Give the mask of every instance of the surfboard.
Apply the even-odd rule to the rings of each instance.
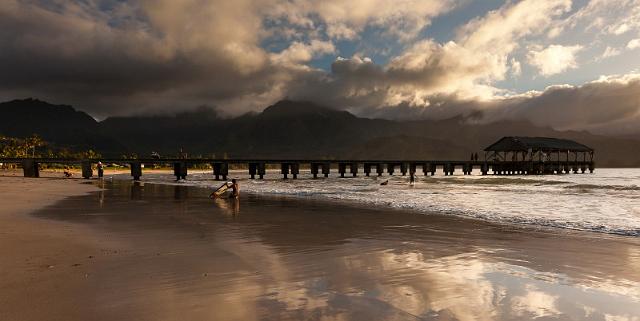
[[[229,188],[230,187],[230,183],[228,182],[226,182],[215,191],[211,194],[211,197],[215,198],[219,197],[225,193]]]

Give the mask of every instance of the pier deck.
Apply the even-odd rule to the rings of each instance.
[[[301,170],[308,171],[315,179],[320,175],[328,178],[333,171],[341,177],[350,176],[356,177],[361,171],[365,176],[375,175],[379,176],[399,174],[404,175],[415,175],[419,169],[424,175],[434,175],[438,170],[445,175],[453,175],[456,170],[460,170],[464,175],[471,175],[474,170],[478,170],[482,175],[529,175],[583,173],[588,172],[593,173],[595,166],[594,160],[570,160],[567,156],[566,160],[551,161],[533,160],[508,161],[498,160],[353,160],[346,159],[338,160],[298,159],[222,159],[200,158],[142,158],[138,159],[118,158],[84,159],[58,158],[0,158],[0,163],[9,164],[17,164],[22,167],[25,177],[39,177],[39,164],[80,165],[82,169],[82,177],[87,178],[93,177],[95,165],[100,161],[104,164],[117,164],[130,168],[132,178],[138,180],[142,176],[144,167],[152,167],[156,165],[173,167],[175,176],[178,180],[187,178],[188,169],[203,164],[211,167],[213,177],[217,180],[221,179],[226,180],[229,175],[229,169],[231,165],[245,167],[251,178],[263,178],[267,173],[267,168],[278,168],[283,178],[297,178]]]

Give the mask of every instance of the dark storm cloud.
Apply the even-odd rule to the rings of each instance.
[[[204,1],[198,0],[88,0],[84,1],[38,0],[5,0],[0,5],[0,98],[18,94],[27,94],[59,102],[71,103],[98,116],[136,112],[152,109],[173,108],[205,104],[221,106],[232,115],[263,107],[287,95],[288,85],[298,78],[316,74],[314,70],[306,65],[315,55],[335,52],[331,39],[353,38],[370,23],[409,40],[436,15],[449,9],[454,1],[447,0],[432,1],[410,0],[401,5],[391,5],[384,0],[343,2],[335,1],[327,8],[327,1],[304,0],[294,4],[287,1],[269,0]],[[298,39],[280,53],[270,53],[260,46],[265,37],[277,37],[286,32],[288,39]],[[265,19],[272,21],[286,21],[292,30],[267,29]],[[318,35],[315,25],[321,25],[322,35]]]
[[[201,8],[195,13],[197,1],[182,1],[180,5],[170,1],[136,2],[132,4],[118,1],[87,2],[58,2],[56,6],[49,3],[7,0],[0,5],[0,89],[6,92],[26,90],[34,94],[80,103],[91,112],[121,113],[132,105],[176,104],[180,102],[184,105],[236,99],[246,94],[259,95],[270,92],[280,72],[271,65],[267,53],[255,45],[258,38],[260,21],[242,1],[210,8]],[[235,17],[243,20],[243,24],[233,25],[234,20],[221,15],[244,10]],[[106,7],[111,8],[109,12],[102,11]]]
[[[640,121],[640,74],[630,74],[628,75],[607,77],[579,86],[552,86],[541,92],[534,92],[507,98],[484,101],[462,99],[454,95],[434,95],[429,97],[430,106],[426,107],[418,107],[403,103],[393,107],[377,108],[356,107],[351,110],[358,114],[376,117],[407,120],[418,119],[445,119],[460,115],[470,116],[467,121],[485,123],[502,120],[526,120],[540,126],[548,126],[563,130],[587,130],[597,133],[615,135],[638,133]]]

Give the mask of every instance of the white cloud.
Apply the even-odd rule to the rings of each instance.
[[[542,91],[532,91],[521,94],[498,97],[489,100],[463,99],[456,95],[433,95],[428,97],[429,107],[415,108],[406,103],[400,104],[394,108],[366,109],[354,109],[354,111],[368,116],[398,119],[444,119],[459,115],[482,114],[481,118],[474,118],[480,123],[488,123],[504,120],[528,121],[539,126],[548,126],[560,130],[587,130],[597,134],[614,135],[637,134],[640,123],[640,74],[626,74],[603,77],[579,86],[567,85],[550,86]]]
[[[569,69],[577,68],[576,55],[583,47],[579,45],[569,46],[555,45],[551,45],[542,50],[531,50],[528,55],[528,62],[533,66],[537,68],[542,75],[547,76],[557,74]]]
[[[564,31],[571,29],[595,30],[605,35],[622,35],[631,31],[640,31],[640,0],[620,0],[616,1],[606,0],[590,0],[587,4],[565,19],[565,21],[558,26],[558,29]],[[556,34],[560,34],[557,30]]]
[[[267,11],[270,16],[285,20],[294,25],[304,29],[315,28],[321,25],[325,26],[325,32],[332,39],[355,39],[368,26],[384,28],[385,33],[406,40],[415,38],[422,29],[431,24],[433,18],[454,8],[462,1],[458,0],[409,0],[397,1],[375,0],[354,0],[350,1],[334,0],[299,0],[295,1],[277,1]]]
[[[604,76],[597,80],[578,86],[565,85],[559,86],[551,86],[540,92],[533,92],[490,102],[487,106],[478,106],[471,108],[485,111],[486,122],[502,119],[509,119],[528,120],[537,125],[548,126],[562,130],[588,130],[596,133],[618,135],[633,133],[637,133],[640,122],[640,74],[626,74],[624,75]]]
[[[418,107],[430,106],[430,97],[444,95],[454,95],[460,99],[470,99],[489,100],[504,91],[490,85],[495,81],[504,80],[509,72],[518,71],[518,65],[510,56],[519,45],[519,41],[528,36],[544,33],[546,27],[551,25],[553,19],[570,9],[570,1],[526,0],[514,4],[510,3],[479,18],[473,20],[460,28],[456,39],[445,43],[439,43],[431,39],[417,41],[391,60],[385,67],[364,61],[359,57],[338,60],[333,64],[331,78],[321,79],[319,83],[312,80],[296,84],[291,97],[320,101],[332,105],[354,107],[373,107],[394,106],[406,103]]]
[[[512,58],[510,62],[511,74],[515,77],[517,77],[521,75],[522,71],[521,64],[519,61],[514,58]]]
[[[273,61],[280,63],[293,63],[297,64],[309,62],[315,57],[328,54],[335,53],[336,49],[333,43],[329,41],[313,40],[309,43],[293,42],[288,48],[276,54],[271,54]]]
[[[634,39],[629,41],[627,45],[627,48],[631,50],[635,49],[640,48],[640,38],[636,39]]]
[[[600,59],[604,59],[617,56],[621,54],[621,50],[619,49],[608,46],[607,46],[605,50],[601,56]]]

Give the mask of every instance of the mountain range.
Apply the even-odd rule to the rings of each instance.
[[[54,145],[78,149],[94,149],[106,156],[117,156],[134,153],[144,157],[155,151],[163,156],[174,157],[181,148],[192,156],[242,158],[319,158],[380,159],[468,159],[471,153],[477,152],[481,155],[484,148],[504,136],[534,136],[572,139],[595,149],[597,166],[626,167],[640,167],[640,139],[602,136],[583,131],[560,131],[547,127],[539,127],[524,121],[502,121],[479,125],[467,117],[460,116],[442,120],[399,121],[362,118],[345,111],[340,111],[308,102],[284,100],[266,108],[263,112],[246,114],[236,118],[223,118],[213,109],[203,108],[171,115],[111,117],[99,122],[87,114],[66,105],[55,105],[35,99],[25,99],[0,103],[0,135],[22,137],[37,134]]]

